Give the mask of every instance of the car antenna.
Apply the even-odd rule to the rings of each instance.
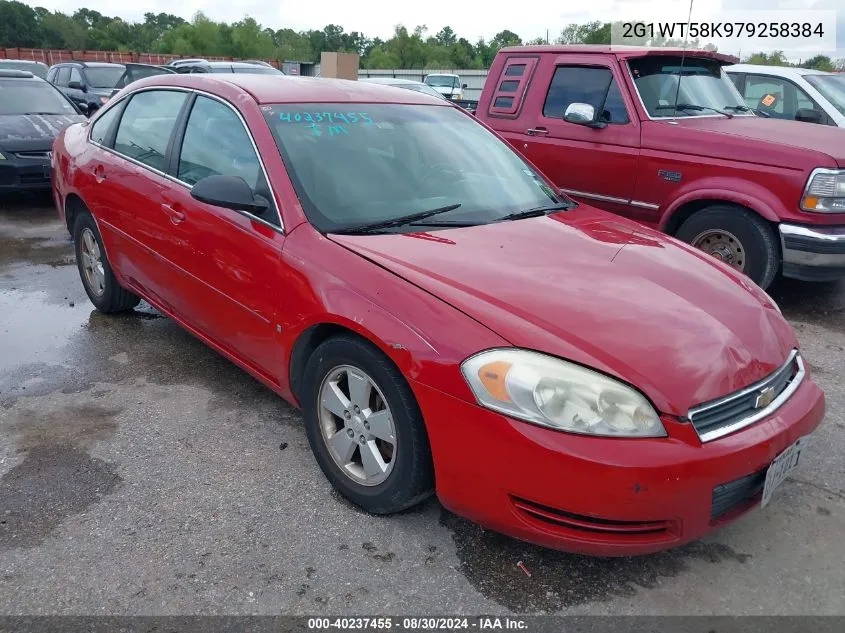
[[[677,118],[677,108],[682,77],[685,58],[685,53],[687,48],[691,18],[691,14],[694,0],[690,0],[687,25],[684,37],[684,41],[679,72],[679,77],[676,92],[676,97],[673,106],[673,119]]]

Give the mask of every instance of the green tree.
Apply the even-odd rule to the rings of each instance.
[[[457,41],[457,37],[453,30],[450,26],[445,26],[434,36],[438,44],[448,47],[454,45]]]
[[[15,0],[11,1],[0,0],[0,46],[7,47],[35,47],[39,45],[40,35],[40,30],[35,10],[29,6]]]
[[[522,44],[522,40],[517,34],[507,30],[503,30],[495,35],[490,42],[491,47],[496,50],[509,46],[518,46]]]
[[[801,67],[806,68],[831,72],[835,70],[835,66],[830,57],[823,55],[817,55],[800,64]]]
[[[791,65],[786,58],[783,51],[775,51],[771,53],[760,52],[751,54],[743,60],[743,63],[776,66],[789,66]]]

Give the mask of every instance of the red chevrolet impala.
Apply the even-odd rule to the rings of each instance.
[[[345,497],[372,513],[397,513],[435,492],[445,507],[491,528],[545,546],[598,555],[648,553],[695,539],[768,498],[807,452],[805,439],[824,417],[824,398],[800,355],[795,335],[768,296],[741,274],[672,238],[570,200],[491,131],[455,106],[420,93],[355,82],[284,77],[171,75],[141,80],[120,93],[90,121],[70,126],[54,144],[55,201],[74,239],[81,280],[93,304],[102,312],[130,311],[142,298],[303,410],[305,431],[322,472]]]

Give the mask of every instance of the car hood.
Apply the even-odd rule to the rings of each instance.
[[[797,343],[793,332],[766,295],[743,276],[682,243],[628,221],[583,206],[576,210],[538,218],[426,233],[358,236],[329,235],[338,243],[424,289],[480,322],[515,346],[541,351],[598,369],[639,387],[665,414],[685,415],[690,407],[748,386],[781,366]]]
[[[694,147],[697,155],[721,159],[734,159],[760,164],[791,168],[809,168],[827,166],[845,167],[845,131],[823,125],[753,116],[717,117],[705,117],[675,118],[676,124],[670,124],[666,120],[646,122],[643,127],[643,148],[689,153],[689,147]],[[741,142],[744,138],[752,142]]]
[[[0,115],[0,149],[11,151],[46,151],[51,149],[53,141],[63,129],[74,123],[87,120],[83,115],[36,115]]]

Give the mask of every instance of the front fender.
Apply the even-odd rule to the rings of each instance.
[[[690,203],[702,200],[716,200],[740,205],[748,208],[770,221],[778,223],[786,212],[785,208],[781,200],[773,193],[761,185],[745,180],[729,177],[714,177],[693,181],[686,186],[678,189],[675,195],[666,206],[659,221],[659,228],[664,231],[675,213],[682,207]]]

